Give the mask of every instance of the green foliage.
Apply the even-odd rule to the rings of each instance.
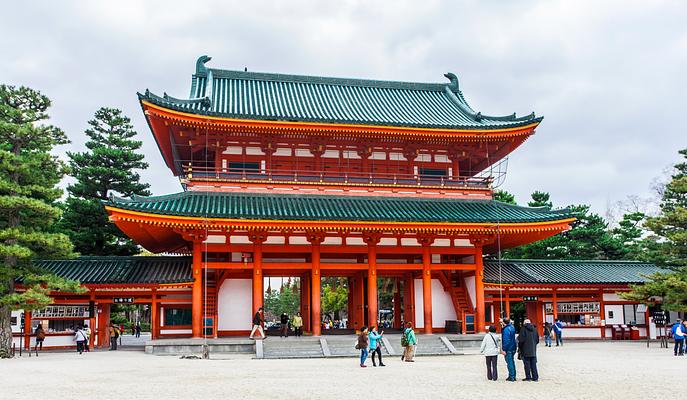
[[[500,202],[508,204],[515,205],[517,204],[514,195],[504,190],[499,189],[494,191],[493,195],[493,199]]]
[[[675,165],[675,171],[670,182],[666,185],[661,202],[661,212],[658,216],[647,219],[646,226],[663,239],[662,241],[655,240],[646,252],[656,263],[672,270],[672,272],[659,273],[649,276],[649,281],[643,285],[634,286],[631,292],[621,295],[625,298],[650,304],[660,301],[664,309],[675,311],[687,311],[687,162],[682,162]],[[687,159],[687,149],[678,152]]]
[[[322,287],[321,308],[324,315],[328,315],[331,320],[340,319],[340,314],[347,310],[348,298],[348,288],[343,285],[338,285],[324,284]]]
[[[278,320],[280,315],[285,312],[291,317],[300,311],[300,288],[298,280],[293,281],[289,280],[282,286],[280,290],[272,289],[268,290],[265,296],[264,302],[265,316],[265,320]]]
[[[528,202],[528,206],[533,207],[546,207],[551,208],[553,205],[550,200],[550,196],[548,192],[535,191],[531,195],[532,201]]]
[[[505,251],[503,256],[507,258],[558,259],[602,259],[611,260],[628,259],[655,262],[658,256],[660,246],[656,237],[649,235],[642,225],[646,218],[643,213],[635,212],[625,214],[617,227],[611,230],[603,217],[590,211],[589,205],[573,205],[568,207],[575,212],[577,220],[572,223],[570,230],[534,243],[529,244]],[[535,207],[553,207],[549,194],[545,192],[535,191],[532,195],[532,201],[528,202],[528,206]]]
[[[0,267],[0,358],[9,357],[12,341],[9,321],[11,309],[32,309],[41,308],[53,301],[49,298],[50,291],[80,291],[78,283],[47,275],[33,266],[32,260],[36,258],[66,258],[72,256],[72,245],[66,235],[50,232],[51,226],[61,213],[54,203],[61,195],[61,191],[57,186],[66,169],[64,164],[50,153],[54,146],[68,143],[66,136],[58,127],[42,123],[49,118],[47,111],[50,105],[50,99],[31,88],[0,85],[0,256],[2,260]],[[20,293],[15,291],[15,280],[22,279],[26,290]]]
[[[86,143],[87,151],[79,153],[68,153],[72,175],[78,181],[68,187],[69,196],[64,205],[65,212],[58,228],[69,235],[77,251],[86,255],[130,255],[138,253],[138,246],[126,236],[109,220],[106,212],[100,203],[114,193],[128,197],[135,195],[149,195],[148,184],[140,183],[140,175],[135,171],[149,167],[143,155],[137,153],[142,143],[133,139],[136,134],[130,121],[119,109],[101,108],[96,112],[93,120],[89,121],[90,126],[84,133],[90,138]]]

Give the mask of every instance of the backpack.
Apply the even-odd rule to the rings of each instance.
[[[406,347],[409,345],[409,341],[408,336],[406,332],[405,331],[401,337],[401,345],[402,347]]]
[[[114,331],[114,337],[117,338],[120,336],[120,332],[119,328],[116,328],[115,326]]]

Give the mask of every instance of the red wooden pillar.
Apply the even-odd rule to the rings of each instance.
[[[308,238],[311,243],[312,251],[311,290],[311,314],[312,336],[321,336],[321,281],[320,258],[320,245],[324,239],[324,237],[320,235],[313,235]]]
[[[354,299],[355,305],[355,322],[354,328],[357,329],[361,328],[364,323],[365,306],[364,297],[364,280],[363,273],[357,273],[354,279],[355,283]]]
[[[262,268],[262,240],[253,240],[254,245],[253,252],[253,276],[252,297],[253,314],[255,314],[259,309],[263,307],[264,299],[264,278]]]
[[[98,314],[97,328],[98,344],[99,347],[109,347],[109,333],[108,329],[110,322],[110,312],[111,304],[100,304],[98,308],[100,312]]]
[[[301,276],[301,313],[303,320],[303,330],[307,332],[311,332],[311,278],[310,274]]]
[[[511,317],[510,306],[510,293],[509,288],[506,288],[505,291],[505,317],[509,318]]]
[[[368,326],[376,326],[378,319],[378,295],[377,278],[376,261],[377,249],[376,247],[380,240],[381,235],[376,233],[370,234],[364,237],[364,241],[368,244],[368,268],[367,279],[368,315]]]
[[[155,341],[158,337],[159,325],[159,314],[157,296],[157,290],[153,288],[152,292],[151,307],[151,339]]]
[[[193,278],[192,295],[192,338],[198,338],[202,337],[203,313],[202,279],[202,242],[197,240],[193,242],[192,274]]]
[[[394,317],[394,328],[401,328],[402,323],[401,312],[401,298],[399,278],[395,278],[395,287],[393,299],[394,309],[393,307]]]
[[[501,327],[499,322],[501,317],[501,304],[499,300],[500,299],[494,299],[493,303],[492,303],[494,308],[493,311],[494,314],[493,323],[497,330],[497,332],[501,332]]]
[[[475,278],[475,291],[476,305],[475,303],[476,310],[475,314],[476,324],[476,332],[483,333],[485,328],[485,312],[484,289],[483,279],[484,275],[484,270],[482,252],[482,245],[475,245],[475,261],[476,265]]]
[[[557,293],[557,289],[553,287],[552,302],[552,313],[553,315],[554,323],[557,321],[558,317],[558,310]]]
[[[432,334],[432,300],[431,277],[431,259],[430,246],[433,241],[433,237],[424,237],[417,240],[422,244],[422,257],[423,269],[422,273],[423,295],[424,334]]]
[[[604,322],[601,326],[601,339],[605,339],[606,335],[605,316],[605,307],[603,295],[603,290],[600,290],[599,294],[600,312],[600,317],[603,322],[604,320]],[[648,330],[648,326],[647,324],[647,328]]]
[[[415,325],[415,319],[414,296],[415,292],[414,287],[414,279],[412,273],[408,273],[405,278],[404,285],[403,302],[403,306],[404,322],[411,322],[414,327]]]
[[[28,350],[30,350],[31,341],[32,327],[31,318],[32,314],[30,310],[24,312],[24,348]]]

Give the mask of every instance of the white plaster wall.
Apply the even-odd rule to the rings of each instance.
[[[588,328],[571,328],[565,329],[564,327],[563,334],[563,339],[568,338],[601,338],[601,331],[600,327],[592,327]]]
[[[467,289],[471,301],[472,306],[476,305],[476,301],[475,280],[475,276],[470,276],[472,277],[468,277],[464,278],[464,284]]]
[[[226,279],[220,288],[218,294],[218,330],[247,330],[251,329],[252,319],[252,279]]]
[[[605,305],[605,315],[604,317],[606,325],[623,324],[624,322],[624,316],[623,305]],[[609,311],[613,311],[613,318],[610,318]]]
[[[456,320],[457,318],[449,293],[444,291],[443,286],[438,279],[431,279],[432,289],[432,328],[445,328],[445,320]],[[424,311],[422,279],[415,279],[414,290],[415,288],[415,315],[416,327],[420,328],[424,327]]]

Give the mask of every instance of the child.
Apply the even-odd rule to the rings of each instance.
[[[547,347],[551,347],[552,343],[552,337],[551,339],[552,329],[552,324],[548,322],[546,322],[544,326],[544,334],[545,346]]]

